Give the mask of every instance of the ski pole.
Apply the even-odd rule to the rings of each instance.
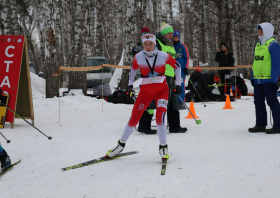
[[[192,82],[190,78],[189,79],[190,81],[197,94],[204,105],[205,108],[206,106],[202,99],[198,93],[198,92]]]
[[[41,131],[37,128],[34,126],[29,122],[25,119],[19,115],[14,111],[11,109],[1,101],[1,105],[5,106],[7,108],[11,111],[16,115],[22,119],[34,128],[44,135],[50,140],[53,138],[50,136],[48,136]]]
[[[226,86],[224,85],[228,84],[228,85],[232,83],[224,83],[225,84],[220,84],[208,85],[209,86]]]
[[[0,133],[4,138],[5,139],[7,140],[7,143],[10,143],[11,141],[6,139],[5,137],[0,131]]]
[[[178,96],[185,106],[195,121],[197,125],[198,123],[198,125],[201,124],[201,120],[196,120],[196,119],[193,115],[191,111],[190,111],[188,107],[182,99],[181,96]]]

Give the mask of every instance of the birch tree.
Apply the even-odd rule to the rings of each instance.
[[[73,67],[85,67],[86,65],[86,42],[87,32],[85,26],[85,20],[86,16],[85,15],[86,9],[85,4],[86,6],[86,0],[73,0],[73,7],[75,8],[72,14],[72,21],[74,25],[74,28],[72,29],[72,33],[74,36],[74,40],[71,41],[72,46],[71,53],[70,52],[71,59],[70,66]],[[86,95],[87,88],[86,85],[86,72],[70,72],[69,79],[69,89],[82,89],[84,94]]]
[[[130,52],[134,44],[133,39],[133,25],[135,20],[134,17],[134,13],[133,13],[135,6],[135,1],[133,0],[124,0],[124,11],[125,15],[124,20],[124,42],[124,65],[131,65],[132,63],[132,56]],[[123,70],[122,77],[119,83],[118,87],[121,89],[126,89],[128,85],[129,71],[130,70]]]
[[[58,89],[59,85],[58,84],[59,80],[58,77],[51,75],[58,73],[58,67],[55,54],[56,42],[54,30],[54,17],[55,9],[52,0],[47,0],[43,2],[44,13],[45,11],[44,20],[44,24],[45,38],[43,39],[46,39],[45,46],[45,60],[44,73],[46,81],[46,96],[47,98],[51,98],[55,96],[58,96]]]

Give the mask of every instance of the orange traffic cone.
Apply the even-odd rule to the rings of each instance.
[[[192,116],[193,114],[194,118],[200,118],[197,116],[196,115],[194,107],[193,101],[191,101],[189,109],[190,111],[188,114],[188,116],[184,118],[190,119],[194,119],[193,118]],[[192,115],[191,114],[192,112]]]
[[[226,98],[225,107],[222,109],[233,109],[231,106],[230,98],[228,94]]]

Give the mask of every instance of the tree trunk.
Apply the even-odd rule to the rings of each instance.
[[[183,43],[185,43],[185,36],[184,38],[185,32],[185,11],[186,13],[185,9],[186,7],[185,3],[186,4],[185,0],[179,0],[179,14],[180,30],[181,30],[180,33],[180,41]]]
[[[59,95],[58,93],[58,89],[59,85],[58,84],[59,80],[57,76],[52,76],[52,74],[54,74],[58,73],[58,67],[55,52],[56,43],[53,26],[54,28],[54,18],[53,18],[55,10],[54,11],[54,6],[52,0],[47,0],[44,2],[45,18],[44,20],[45,22],[44,26],[46,31],[46,35],[45,40],[46,38],[45,54],[45,58],[46,60],[44,69],[44,73],[46,81],[46,96],[47,98],[51,98]]]
[[[134,0],[124,0],[124,8],[126,12],[126,14],[124,18],[124,59],[124,65],[131,65],[132,61],[132,56],[130,52],[134,44],[133,39],[133,25],[135,20],[134,19],[134,14],[133,12],[135,7]],[[126,89],[128,85],[129,77],[129,72],[131,71],[123,69],[122,77],[119,83],[118,87],[121,89]]]
[[[85,14],[86,10],[85,3],[86,5],[86,0],[74,0],[74,7],[75,9],[73,18],[74,20],[74,27],[76,27],[72,30],[75,31],[74,34],[74,39],[72,44],[72,48],[71,55],[73,58],[73,62],[71,62],[70,66],[75,67],[85,67],[86,65],[86,40],[87,32],[85,26]],[[84,94],[86,95],[87,90],[86,83],[86,72],[70,72],[69,79],[69,89],[82,89]]]

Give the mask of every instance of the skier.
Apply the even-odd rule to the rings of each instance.
[[[163,161],[167,161],[169,159],[168,148],[166,141],[166,129],[164,121],[164,118],[167,108],[169,93],[169,88],[167,84],[165,73],[166,67],[166,63],[176,70],[175,71],[177,79],[176,81],[176,85],[174,89],[174,93],[178,95],[182,92],[180,84],[181,71],[180,64],[173,58],[168,54],[164,52],[160,51],[155,48],[156,44],[156,36],[152,34],[148,33],[143,35],[142,39],[144,50],[137,54],[135,56],[131,67],[129,83],[129,90],[132,91],[133,87],[133,83],[137,69],[140,67],[140,71],[144,78],[141,83],[141,86],[139,94],[133,108],[131,117],[130,118],[117,145],[113,148],[108,151],[106,155],[109,157],[112,157],[122,152],[125,146],[126,142],[140,119],[143,113],[150,103],[155,99],[157,108],[156,119],[157,126],[160,143],[159,148],[159,153]]]
[[[180,31],[176,30],[175,29],[173,36],[173,40],[174,46],[176,53],[176,60],[180,63],[181,67],[181,82],[182,94],[180,95],[181,99],[178,96],[179,107],[180,109],[184,109],[186,108],[184,104],[181,100],[185,101],[185,83],[186,75],[188,75],[189,56],[189,52],[188,51],[187,46],[180,42]]]
[[[147,111],[144,111],[143,115],[139,121],[138,132],[144,133],[147,134],[156,134],[157,132],[156,130],[152,129],[151,128],[151,122],[149,122],[152,118],[153,117],[154,109],[156,109],[156,106],[154,101],[152,101],[150,105],[147,107]],[[134,46],[132,51],[133,57],[133,59],[135,55],[143,50],[143,45],[142,43],[138,43],[137,46]],[[145,26],[141,28],[141,36],[142,36],[147,33],[150,33],[150,31],[148,27]]]
[[[217,51],[215,59],[216,62],[219,62],[219,67],[233,67],[234,65],[234,59],[232,55],[232,53],[228,52],[227,46],[226,45],[224,41],[222,41],[221,44],[220,48],[217,49]],[[218,72],[220,75],[222,84],[225,83],[231,83],[230,74],[231,74],[231,70],[219,70]],[[226,94],[229,95],[230,95],[230,85],[226,85],[225,87],[219,87],[219,90],[221,94],[225,94],[225,88],[226,90]]]
[[[0,159],[2,171],[3,171],[7,168],[11,166],[11,162],[10,158],[7,153],[2,147],[1,142],[0,143]]]
[[[277,41],[273,38],[274,28],[272,24],[268,23],[262,23],[257,26],[257,30],[259,41],[256,46],[255,49],[253,67],[251,78],[251,82],[254,87],[254,101],[256,113],[256,123],[255,127],[247,129],[252,133],[257,132],[266,132],[267,134],[271,134],[280,133],[280,106],[279,102],[277,98],[277,92],[278,86],[277,84],[280,73],[280,46]],[[272,112],[273,122],[273,129],[266,129],[267,123],[267,114],[265,102],[265,98]]]

